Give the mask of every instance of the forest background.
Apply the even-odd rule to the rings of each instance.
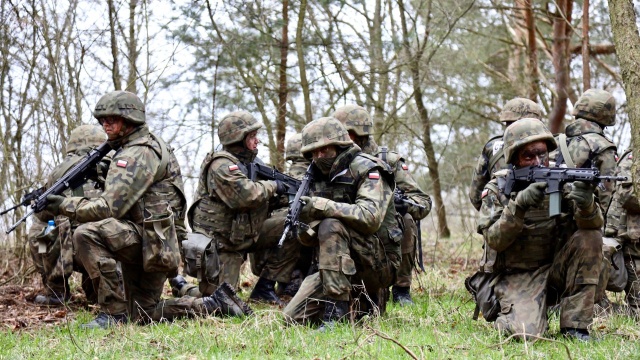
[[[542,105],[551,131],[560,132],[571,120],[572,105],[588,87],[610,90],[617,98],[617,125],[605,130],[621,152],[638,141],[638,102],[640,51],[636,12],[631,1],[613,0],[496,1],[488,0],[378,0],[356,1],[332,0],[193,1],[121,0],[0,0],[0,100],[1,120],[0,203],[5,208],[19,203],[24,193],[41,186],[52,168],[61,161],[70,131],[82,124],[96,124],[91,112],[100,96],[115,89],[132,91],[145,101],[148,125],[174,147],[186,179],[188,197],[193,195],[203,157],[218,145],[216,124],[226,113],[240,109],[249,111],[265,124],[260,157],[282,170],[285,139],[313,119],[328,115],[341,105],[355,103],[368,108],[374,121],[376,141],[402,153],[415,177],[434,202],[434,210],[422,227],[437,240],[453,236],[470,240],[475,230],[476,213],[467,196],[473,168],[484,142],[504,129],[497,119],[504,102],[517,96],[529,98]],[[8,235],[0,233],[0,243],[11,246],[21,260],[20,268],[27,268],[25,226]],[[0,217],[0,228],[5,229],[24,214],[24,207]]]

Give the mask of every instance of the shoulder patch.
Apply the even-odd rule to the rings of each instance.
[[[234,164],[235,165],[229,165],[228,167],[229,171],[234,171],[239,170],[239,169],[238,165]]]
[[[407,171],[408,170],[408,166],[407,165],[403,163],[401,167],[402,167],[403,170]]]
[[[126,168],[126,167],[128,163],[126,160],[119,160],[116,162],[116,166],[119,167]]]
[[[377,180],[380,179],[380,174],[377,172],[372,172],[368,174],[368,178],[371,179]]]
[[[628,159],[633,159],[632,153],[631,152],[628,156]]]
[[[487,190],[489,189],[484,189],[482,192],[481,197],[482,199],[486,197],[487,196],[489,191]]]

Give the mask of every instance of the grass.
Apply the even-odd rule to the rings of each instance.
[[[545,338],[534,342],[517,341],[500,336],[485,320],[471,320],[474,306],[462,285],[464,276],[448,266],[428,267],[427,272],[418,276],[414,284],[413,294],[416,305],[403,308],[390,304],[386,315],[378,318],[367,318],[355,324],[341,324],[329,333],[319,333],[313,328],[302,326],[286,326],[281,318],[279,310],[274,307],[253,305],[256,315],[244,319],[214,318],[189,319],[143,326],[130,324],[109,330],[86,331],[79,328],[78,324],[90,321],[94,315],[88,312],[78,312],[67,322],[59,326],[0,333],[0,359],[121,359],[125,358],[146,359],[407,359],[501,359],[506,358],[551,359],[631,359],[640,357],[640,328],[634,320],[623,316],[598,317],[595,321],[592,333],[601,340],[586,344],[564,339],[558,335],[558,320],[556,314],[550,317],[551,328]]]

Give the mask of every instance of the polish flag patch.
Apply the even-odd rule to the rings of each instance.
[[[229,171],[234,171],[239,170],[239,169],[238,165],[237,165],[233,164],[235,165],[231,165],[227,168],[229,168]]]
[[[128,163],[126,160],[119,160],[116,162],[116,166],[119,167],[126,168],[126,167]]]
[[[402,164],[402,169],[406,171],[407,169],[408,171],[408,166],[406,164]]]
[[[633,157],[631,153],[628,155],[628,159],[632,159]]]
[[[373,172],[368,174],[368,178],[371,179],[378,180],[380,178],[380,174],[376,172]]]
[[[485,198],[488,194],[488,190],[486,189],[482,191],[481,198]]]

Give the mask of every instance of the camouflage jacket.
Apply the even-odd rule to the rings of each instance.
[[[469,198],[473,206],[479,211],[483,200],[482,199],[481,195],[485,186],[492,178],[492,174],[507,167],[503,154],[503,146],[502,135],[498,135],[490,139],[485,145],[475,167],[469,192]],[[495,164],[492,169],[489,169],[490,162],[494,159]]]
[[[596,167],[600,171],[601,175],[614,175],[616,167],[617,148],[610,140],[605,137],[601,126],[594,122],[583,119],[576,119],[576,121],[567,126],[565,130],[567,138],[567,146],[572,160],[577,168],[587,168]],[[609,206],[614,188],[613,182],[602,182],[599,186],[596,192],[604,213],[606,213]]]
[[[130,221],[138,225],[142,224],[145,211],[150,212],[152,216],[167,211],[167,207],[173,202],[172,198],[180,198],[179,203],[185,203],[182,185],[182,180],[178,170],[170,168],[178,165],[174,158],[167,159],[167,169],[160,169],[162,153],[161,145],[150,133],[147,124],[140,126],[125,138],[119,139],[114,143],[113,147],[118,149],[112,159],[105,182],[104,190],[100,197],[92,199],[88,199],[84,197],[71,197],[64,200],[60,207],[61,214],[81,223],[96,221],[111,218]],[[173,209],[174,213],[182,210]],[[158,208],[151,208],[154,204]]]
[[[626,176],[629,180],[622,182],[617,182],[613,196],[606,214],[606,222],[604,232],[604,236],[609,237],[618,237],[618,229],[621,222],[626,220],[626,210],[623,209],[620,202],[620,195],[625,193],[625,197],[630,195],[630,191],[632,191],[631,167],[633,158],[631,149],[627,149],[618,160],[615,175],[620,176]]]
[[[640,241],[640,203],[633,187],[632,170],[631,168],[633,160],[632,152],[626,151],[618,163],[617,172],[619,176],[626,176],[629,180],[617,182],[614,198],[617,202],[618,217],[617,236],[625,243],[633,242],[634,243]],[[613,202],[610,209],[614,209]],[[610,229],[608,232],[613,233]]]
[[[497,178],[489,182],[483,192],[483,200],[477,228],[477,232],[483,236],[485,241],[485,258],[482,263],[491,263],[485,269],[496,271],[507,269],[521,269],[528,270],[535,269],[545,264],[552,263],[556,244],[569,236],[578,229],[600,229],[603,224],[603,217],[600,208],[596,205],[590,214],[584,214],[580,211],[572,208],[571,203],[565,198],[562,202],[562,214],[554,218],[549,218],[549,196],[547,195],[541,207],[531,208],[524,212],[515,206],[516,191],[507,198],[499,189]],[[491,259],[492,254],[497,254],[497,258]]]
[[[308,167],[311,162],[303,158],[299,158],[292,161],[289,167],[288,171],[288,175],[300,180],[302,179]]]
[[[412,201],[426,207],[423,209],[412,205],[408,205],[408,213],[416,220],[420,220],[426,217],[432,209],[432,202],[430,196],[423,192],[411,175],[402,157],[398,153],[386,151],[382,152],[374,140],[370,137],[367,144],[362,149],[363,152],[377,157],[389,165],[393,171],[396,185],[397,188],[403,191],[406,196]]]
[[[235,156],[230,152],[224,150],[207,154],[201,168],[200,178],[196,193],[196,198],[189,210],[188,217],[191,227],[196,231],[221,240],[222,248],[227,240],[231,242],[235,250],[242,250],[251,246],[258,236],[260,228],[267,217],[269,201],[275,194],[277,184],[273,181],[253,181],[247,177],[246,166]]]

